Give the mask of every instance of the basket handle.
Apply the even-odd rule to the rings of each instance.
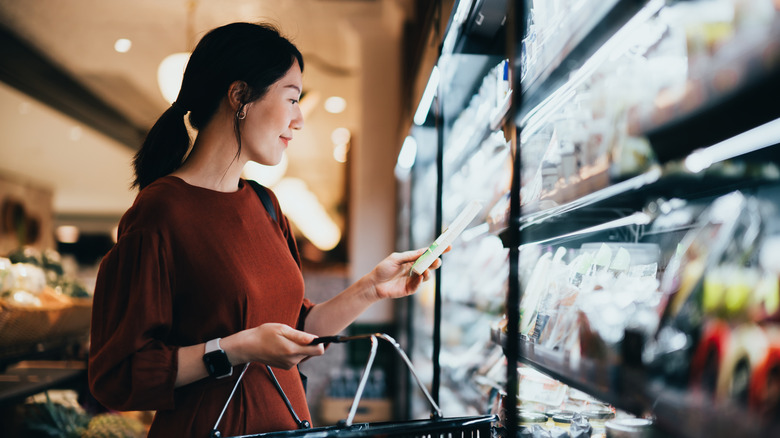
[[[370,339],[371,343],[371,351],[354,400],[351,407],[349,415],[345,423],[347,427],[351,426],[363,391],[376,355],[377,347],[377,338],[382,339],[391,344],[396,352],[402,359],[432,407],[432,418],[442,418],[442,412],[438,405],[433,399],[414,369],[411,362],[398,343],[389,335],[382,333],[367,334],[348,336],[328,336],[315,339],[311,344],[326,343],[338,343],[361,339]]]
[[[228,398],[210,434],[210,438],[219,438],[222,436],[220,431],[218,429],[219,424],[221,421],[229,403],[234,395],[234,394],[246,371],[250,364],[248,361],[244,366],[239,376],[236,381]]]

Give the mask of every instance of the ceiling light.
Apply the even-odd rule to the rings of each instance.
[[[76,243],[79,238],[79,230],[76,226],[68,225],[64,225],[56,228],[55,233],[57,240],[62,243]]]
[[[322,251],[329,251],[337,246],[341,238],[341,232],[317,198],[307,187],[304,181],[296,178],[284,178],[275,186],[274,191],[286,215],[312,244]]]
[[[81,127],[79,126],[75,126],[71,128],[69,133],[69,137],[71,141],[77,141],[81,139],[82,135],[83,132]]]
[[[348,144],[344,144],[336,145],[333,151],[333,156],[336,161],[340,163],[346,163],[348,150],[349,149]]]
[[[325,110],[330,113],[336,114],[340,113],[344,111],[346,107],[346,101],[344,98],[337,96],[332,96],[327,98],[324,104]]]
[[[182,82],[184,71],[190,56],[189,52],[179,52],[167,56],[160,64],[158,68],[158,85],[163,96],[169,103],[173,103],[177,98]]]
[[[439,70],[437,66],[434,66],[431,75],[421,98],[420,102],[413,119],[414,123],[420,126],[424,124],[430,109],[439,84]]]
[[[250,179],[256,181],[262,185],[268,187],[273,187],[282,179],[285,174],[288,167],[288,161],[287,154],[284,153],[279,164],[272,166],[263,165],[249,160],[244,167],[243,172],[243,177],[246,179]]]
[[[121,38],[115,41],[114,47],[115,51],[120,53],[124,53],[128,52],[131,48],[132,44],[131,40],[125,38]]]
[[[340,127],[332,131],[331,136],[331,140],[333,144],[337,146],[349,143],[351,137],[351,133],[348,128]]]

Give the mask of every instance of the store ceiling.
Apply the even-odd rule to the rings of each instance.
[[[124,0],[36,0],[32,1],[0,0],[0,24],[41,53],[142,132],[150,127],[168,105],[157,86],[157,69],[161,60],[171,53],[190,50],[207,30],[232,21],[271,21],[298,45],[305,58],[304,87],[311,107],[307,112],[306,127],[290,145],[288,175],[304,179],[330,213],[337,216],[343,214],[346,167],[334,159],[330,132],[339,127],[351,129],[354,138],[359,136],[361,106],[359,101],[362,41],[358,29],[400,28],[396,22],[409,22],[425,6],[414,0]],[[136,194],[128,188],[132,178],[130,163],[135,145],[123,142],[61,114],[6,85],[0,84],[0,112],[4,134],[0,140],[0,171],[53,189],[55,213],[60,216],[89,216],[118,217],[130,204]],[[335,95],[347,99],[347,108],[342,114],[330,114],[323,109],[324,99]],[[132,40],[132,48],[126,53],[117,53],[113,44],[120,38]]]

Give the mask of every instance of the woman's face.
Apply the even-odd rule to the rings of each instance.
[[[302,87],[302,73],[296,60],[293,65],[282,78],[270,86],[266,94],[261,98],[246,105],[246,117],[241,125],[242,131],[242,154],[246,154],[247,159],[266,165],[275,165],[280,162],[289,142],[293,137],[293,130],[300,130],[303,126],[303,117],[298,103],[301,95]]]

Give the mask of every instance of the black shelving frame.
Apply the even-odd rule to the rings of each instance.
[[[451,61],[459,63],[452,69],[458,73],[452,76],[450,83],[442,79],[426,123],[432,119],[437,135],[435,166],[437,171],[435,222],[436,235],[442,231],[443,221],[444,189],[448,175],[444,160],[446,138],[451,130],[450,116],[462,112],[467,106],[471,97],[479,88],[481,79],[506,56],[507,26],[504,22],[493,36],[487,37],[474,31],[475,8],[488,8],[491,13],[505,9],[514,3],[512,0],[478,0],[471,4],[471,9],[468,14],[470,18],[457,29],[452,29],[453,18],[458,6],[458,1],[454,3],[444,35],[455,32],[456,38],[451,55],[458,55]],[[442,344],[441,339],[442,306],[444,302],[442,294],[441,269],[434,271],[433,338],[432,360],[433,368],[431,394],[435,402],[439,403],[442,369],[440,362]],[[469,140],[466,153],[458,157],[453,167],[462,166],[492,131],[489,120]],[[442,58],[444,40],[439,38],[438,59]],[[500,119],[503,120],[507,117],[502,115]],[[440,1],[438,8],[443,7]],[[446,254],[441,257],[446,260]]]

